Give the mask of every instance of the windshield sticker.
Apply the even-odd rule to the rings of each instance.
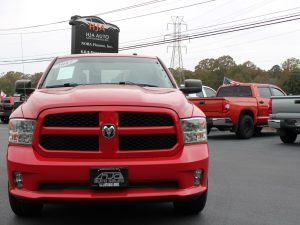
[[[74,60],[69,60],[61,62],[53,66],[54,69],[59,68],[66,67],[71,65],[77,62],[79,60],[77,59],[72,59]]]

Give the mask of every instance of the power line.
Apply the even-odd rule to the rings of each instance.
[[[154,1],[150,1],[148,2],[142,3],[135,5],[129,6],[119,9],[108,11],[100,13],[95,14],[93,15],[98,16],[108,14],[115,13],[120,11],[124,11],[132,9],[141,7],[154,4],[165,1],[167,0],[152,0]]]
[[[166,0],[154,0],[142,3],[141,3],[134,5],[128,6],[121,8],[104,12],[100,13],[93,14],[96,16],[99,15],[103,15],[117,12],[124,11],[132,9],[149,5],[154,4],[165,1],[168,1]],[[48,23],[42,24],[29,26],[10,28],[0,29],[0,31],[4,31],[19,30],[34,28],[46,26],[59,24],[64,23],[70,21],[68,20],[61,20],[63,21],[59,21]]]
[[[260,15],[249,17],[242,19],[225,22],[211,25],[203,27],[196,28],[184,31],[182,32],[189,32],[194,30],[198,30],[202,29],[207,28],[218,26],[233,23],[243,21],[255,18],[269,16],[267,15],[272,15],[284,12],[291,11],[297,9],[299,9],[300,7],[293,7],[295,8],[291,8],[283,10],[282,10]],[[22,32],[23,35],[29,34],[44,33],[49,32],[53,32],[65,30],[71,30],[71,28],[60,28],[62,29],[57,29],[40,31],[26,32]],[[165,34],[161,34],[161,35],[154,36],[130,41],[123,42],[123,44],[126,43],[131,43],[133,42],[147,40],[161,37],[165,36]],[[0,33],[0,37],[2,35],[19,35],[22,33]],[[170,34],[166,34],[166,35],[170,35],[171,33]]]
[[[264,40],[275,38],[281,36],[290,35],[292,33],[299,32],[300,30],[300,29],[292,31],[281,33],[282,34],[273,35],[265,37],[252,40],[248,41],[244,41],[237,43],[223,46],[218,48],[202,49],[201,52],[206,52],[216,50],[227,48],[229,48],[234,46],[245,45],[243,44],[258,42]],[[194,50],[190,51],[190,52],[195,53],[200,51],[198,50],[192,49]]]
[[[194,6],[208,3],[216,1],[217,0],[207,0],[209,1],[201,2],[197,3],[183,6],[170,9],[154,12],[146,14],[130,17],[120,19],[111,21],[112,22],[117,22],[127,20],[143,17],[151,15],[159,14],[162,13],[172,11],[179,9],[187,8],[190,7]]]
[[[29,61],[42,60],[46,60],[54,58],[55,57],[50,56],[52,57],[43,57],[39,58],[25,59],[21,60],[23,59],[17,60],[8,60],[0,61],[2,64],[2,62],[6,63],[13,62],[22,62],[20,63],[24,62],[24,63]]]
[[[251,29],[268,26],[299,20],[300,18],[300,13],[296,14],[298,15],[288,15],[283,17],[277,18],[273,18],[266,20],[247,24],[237,25],[232,27],[228,27],[222,28],[216,30],[190,34],[189,36],[183,36],[179,39],[182,40],[186,40],[206,37],[219,35],[229,33],[246,30]],[[152,42],[147,42],[140,44],[126,46],[119,49],[121,51],[140,48],[153,46],[158,45],[160,45],[173,42],[178,40],[173,38],[174,39],[170,39]],[[47,58],[39,58],[22,60],[0,61],[0,65],[4,65],[17,64],[26,63],[37,62],[40,60],[44,61],[53,59],[53,57],[49,57]]]
[[[213,24],[208,26],[200,27],[192,29],[189,29],[185,31],[181,31],[184,32],[188,32],[196,30],[204,29],[207,28],[214,27],[227,24],[243,21],[255,18],[263,17],[265,16],[272,15],[284,12],[291,11],[297,9],[299,9],[300,7],[294,7],[296,8],[292,8],[284,10],[276,11],[271,13],[258,15],[256,16],[249,17],[242,19],[225,22],[216,24]],[[170,34],[159,35],[135,40],[123,42],[122,44],[135,42],[152,39],[162,37],[167,35],[171,35],[173,33],[168,33]]]
[[[213,27],[236,22],[247,20],[254,18],[262,17],[270,15],[272,15],[284,12],[291,11],[297,9],[299,9],[300,7],[293,7],[295,8],[291,8],[284,10],[276,11],[271,13],[263,14],[246,18],[217,24],[215,24],[203,27],[193,29],[184,31],[182,32],[187,32],[206,28]],[[184,8],[189,7],[192,5],[188,5],[182,7],[170,9],[162,11],[156,12],[151,13],[138,16],[125,18],[113,21],[110,22],[112,22],[121,21],[136,18],[152,15],[168,11],[175,10],[180,8]],[[65,30],[71,30],[71,28],[63,28],[59,29],[47,30],[42,31],[22,32],[23,35],[30,34],[44,33],[49,32],[53,32]],[[159,36],[154,36],[146,38],[125,42],[123,43],[131,43],[131,42],[147,40],[156,38],[164,36],[165,35],[157,35]],[[19,35],[22,33],[0,33],[0,36],[7,35]],[[103,14],[109,13],[111,11],[106,12],[102,13]],[[196,3],[199,4],[204,4],[202,3]],[[217,0],[212,0],[215,1]],[[115,11],[117,10],[112,10]],[[1,32],[1,28],[0,30]]]
[[[198,30],[206,28],[218,26],[231,23],[247,20],[254,18],[262,17],[264,16],[276,14],[293,10],[298,9],[300,8],[300,7],[293,7],[295,8],[291,8],[284,10],[282,10],[270,13],[246,18],[232,21],[222,23],[211,25],[204,27],[197,28],[185,31],[183,32],[189,32],[194,30]],[[22,34],[31,34],[38,33],[49,32],[65,30],[70,30],[70,28],[65,28],[61,29],[47,30],[43,31],[29,32],[22,33]],[[155,36],[141,39],[125,42],[123,43],[131,43],[136,41],[140,41],[152,39],[164,36],[162,35],[158,35],[160,36]],[[6,33],[8,34],[0,34],[1,35],[9,35],[13,34],[20,35],[21,33]],[[50,55],[48,54],[43,54],[46,55]],[[152,2],[151,0],[150,2]],[[114,11],[116,11],[115,9]],[[106,13],[108,13],[107,11]]]
[[[12,62],[4,64],[6,63],[2,63],[0,64],[1,66],[8,65],[24,64],[25,62],[25,64],[29,63],[44,62],[53,60],[55,57],[50,57],[52,58],[44,59],[39,59],[28,61]]]
[[[61,51],[59,52],[53,52],[45,54],[39,54],[31,55],[23,56],[24,58],[33,57],[45,56],[49,56],[63,54],[69,54],[69,51]],[[9,60],[16,59],[14,60],[18,61],[22,58],[18,57],[11,57],[7,58],[2,58],[1,57],[0,62],[3,62],[3,60]]]
[[[189,29],[185,31],[181,31],[184,33],[196,30],[201,30],[207,28],[214,27],[218,26],[242,21],[265,16],[279,13],[289,11],[296,9],[299,9],[300,7],[295,7],[297,8],[293,8],[285,10],[278,11],[266,14],[263,14],[255,16],[242,19],[225,22],[224,23],[214,24],[208,26],[200,27],[192,29]],[[169,35],[172,35],[172,33],[168,33],[170,34],[159,35],[135,40],[123,42],[122,44],[135,42],[152,39],[161,37]],[[292,15],[291,13],[290,15]]]
[[[222,28],[218,30],[209,31],[201,33],[195,33],[191,34],[186,37],[182,37],[181,40],[189,40],[197,38],[212,36],[218,35],[221,34],[230,33],[238,31],[250,29],[267,26],[291,21],[298,20],[300,19],[300,14],[296,15],[290,16],[288,16],[275,19],[271,19],[263,21],[252,23],[251,23],[244,25],[239,25],[232,27]],[[147,43],[143,43],[136,45],[121,47],[120,50],[127,50],[137,48],[147,47],[157,45],[168,43],[175,41],[177,41],[173,39],[166,39],[168,40],[154,41],[156,42]],[[295,17],[298,16],[297,18],[292,18]]]
[[[245,18],[243,19],[235,20],[217,24],[213,24],[208,26],[200,27],[183,31],[181,32],[188,32],[196,30],[201,30],[207,28],[214,27],[227,24],[243,21],[248,20],[253,18],[257,18],[280,13],[290,11],[297,9],[299,9],[300,7],[293,7],[295,8],[291,8],[287,9],[259,15]],[[169,34],[161,35],[154,36],[145,38],[128,41],[122,43],[120,44],[132,43],[141,41],[148,40],[161,37],[168,35],[172,35],[171,34],[170,32]],[[43,32],[48,32],[64,30],[66,29],[56,29],[54,30],[31,32],[27,32],[21,34],[25,35],[24,34],[38,33]],[[44,56],[48,55],[61,53],[63,52],[53,52],[55,53],[41,54],[37,55],[23,56],[26,57]],[[1,35],[8,35],[13,34],[20,35],[21,33],[9,33],[7,34],[0,34]],[[20,57],[16,57],[14,58],[1,58],[4,59],[15,59]],[[294,15],[292,14],[287,14],[290,15]]]
[[[26,32],[10,33],[0,33],[0,36],[15,35],[20,35],[20,34],[24,35],[31,34],[46,33],[55,32],[60,31],[71,30],[71,28],[62,28],[58,29],[46,30],[40,31],[36,31]]]
[[[218,1],[216,0],[208,0],[210,1],[195,3],[196,4],[186,5],[183,6],[170,9],[159,11],[154,12],[140,15],[132,17],[121,18],[121,19],[109,21],[109,22],[113,23],[114,22],[118,22],[133,19],[144,17],[148,16],[162,13],[176,10],[190,7],[207,3],[215,1]],[[24,32],[22,32],[22,34],[32,34],[39,33],[52,32],[64,30],[69,30],[72,28],[60,28],[62,29],[57,29],[40,31]],[[16,35],[21,33],[6,33],[2,34],[0,33],[0,36],[3,35]],[[0,29],[0,32],[3,31],[5,31]],[[167,0],[163,0],[165,1]]]
[[[296,7],[294,8],[293,8],[285,10],[278,11],[266,14],[263,14],[259,15],[246,18],[242,19],[235,20],[221,23],[217,24],[215,24],[203,27],[191,29],[189,30],[187,30],[187,32],[195,30],[198,30],[206,28],[214,27],[227,24],[243,21],[255,18],[264,17],[270,15],[272,15],[280,13],[289,11],[297,9],[299,9],[300,7]],[[288,15],[294,15],[299,13],[300,12],[295,12],[297,13],[287,14]],[[284,16],[286,16],[285,14]],[[279,18],[278,16],[277,18]]]

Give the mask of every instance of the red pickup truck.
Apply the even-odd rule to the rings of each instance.
[[[85,54],[57,57],[43,75],[37,87],[25,103],[18,107],[12,114],[9,121],[9,143],[7,153],[7,166],[9,185],[8,192],[11,208],[18,216],[26,216],[39,213],[42,209],[44,203],[56,201],[97,201],[156,200],[173,201],[175,209],[187,213],[198,213],[204,208],[207,194],[208,162],[208,148],[205,116],[201,110],[187,100],[184,94],[201,91],[202,86],[200,80],[186,80],[184,88],[179,89],[169,70],[157,57],[111,54]],[[31,90],[29,81],[17,81],[16,86],[16,93],[29,93]]]
[[[0,118],[2,122],[7,124],[9,119],[9,117],[11,114],[13,110],[14,103],[13,100],[14,100],[13,97],[3,97],[5,98],[1,99],[0,106]]]
[[[236,133],[237,136],[242,139],[247,139],[260,132],[265,125],[267,127],[269,115],[272,110],[271,102],[270,100],[271,96],[282,96],[287,95],[279,87],[267,84],[245,83],[241,83],[237,85],[224,85],[219,88],[215,97],[209,98],[189,98],[189,100],[199,107],[207,116],[208,127],[208,131],[213,127],[215,127],[222,131],[229,130]]]

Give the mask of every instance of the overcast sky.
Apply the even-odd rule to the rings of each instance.
[[[18,60],[25,59],[40,58],[59,55],[65,55],[70,53],[71,39],[70,25],[66,22],[54,25],[20,30],[6,30],[11,28],[22,27],[67,20],[73,15],[87,16],[146,2],[151,0],[110,0],[106,1],[92,0],[84,1],[74,0],[70,1],[54,0],[0,0],[0,64],[9,63],[13,60]],[[287,15],[300,12],[300,0],[216,0],[207,3],[147,16],[114,22],[120,29],[120,46],[133,45],[137,43],[164,39],[164,35],[172,32],[171,26],[167,31],[167,25],[171,20],[171,16],[183,16],[188,30],[193,30],[182,34],[188,34],[192,32],[203,32],[209,30]],[[275,64],[280,64],[286,59],[292,57],[300,58],[300,19],[291,22],[221,35],[201,38],[183,42],[187,49],[182,49],[184,67],[193,70],[200,60],[207,58],[215,58],[225,55],[231,55],[238,64],[250,60],[260,68],[268,70]],[[101,18],[108,22],[135,16],[153,13],[203,2],[209,0],[166,0],[155,4],[130,10],[102,15]],[[172,49],[167,52],[167,47],[173,44],[162,45],[124,51],[119,53],[134,53],[159,56],[168,67],[170,64]],[[32,73],[44,71],[49,62],[38,62],[40,63],[0,65],[0,74],[9,71],[18,71],[26,73]],[[156,38],[139,41],[137,40],[152,37]]]

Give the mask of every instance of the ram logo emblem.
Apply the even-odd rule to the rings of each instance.
[[[104,124],[102,127],[102,134],[105,138],[110,139],[114,137],[116,132],[116,129],[114,124]]]

